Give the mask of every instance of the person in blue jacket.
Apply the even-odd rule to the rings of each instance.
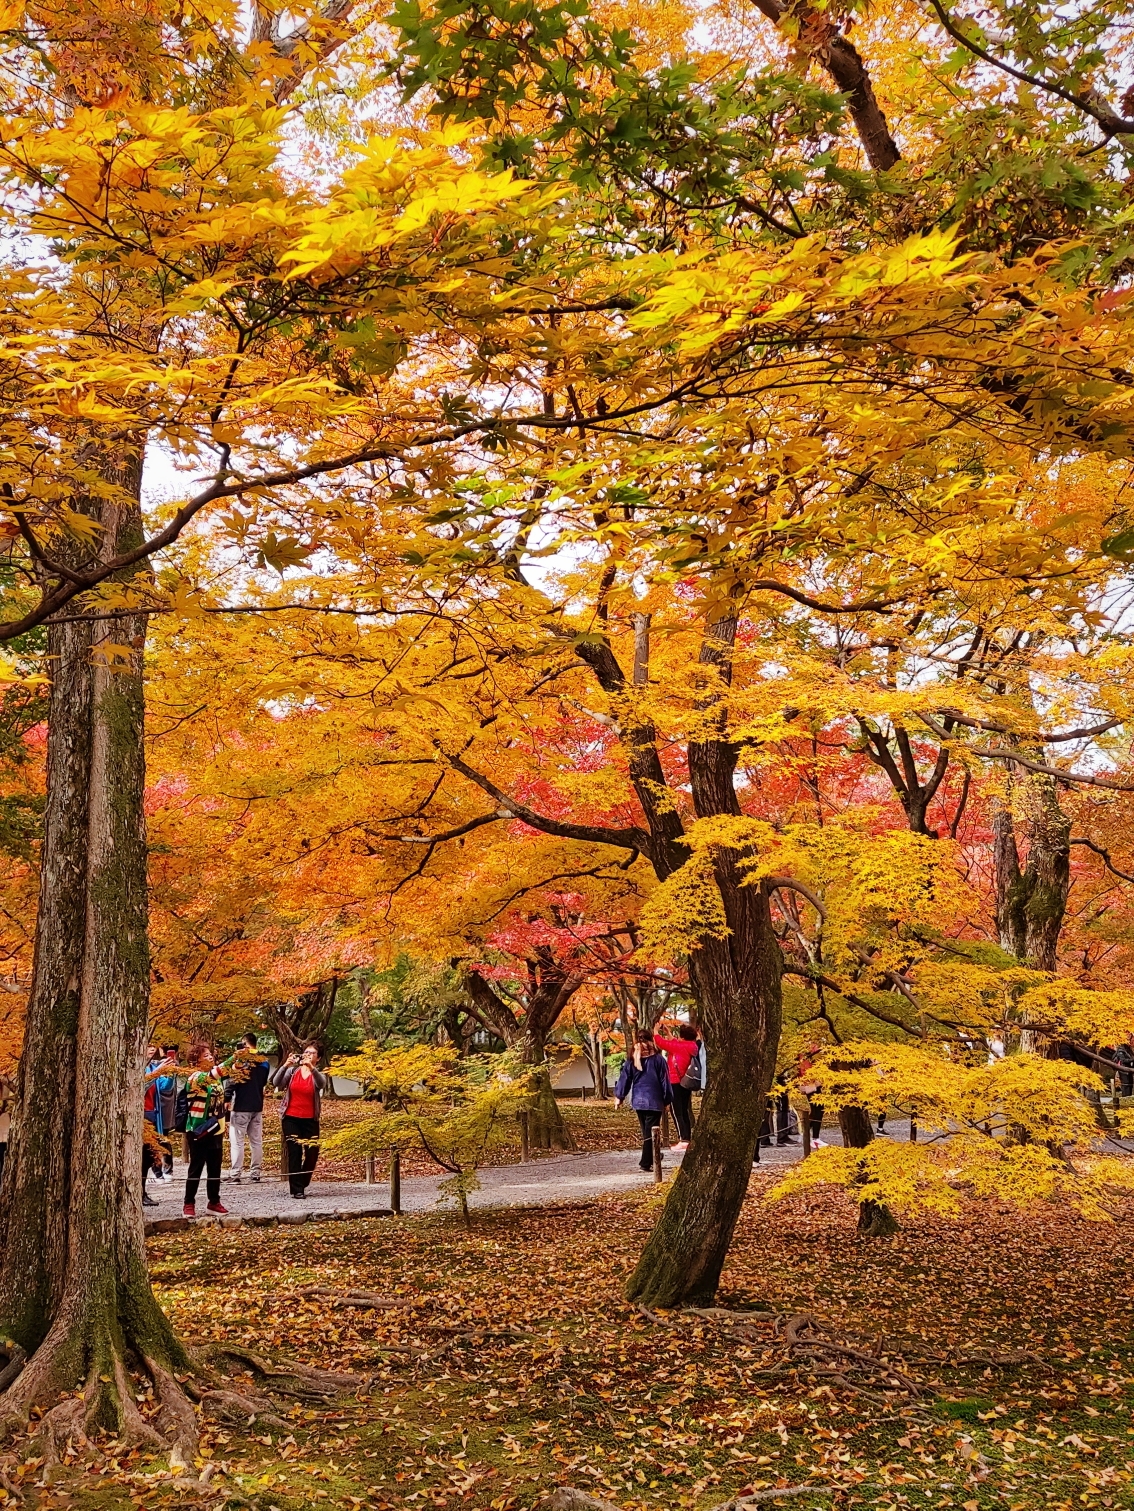
[[[672,1101],[672,1092],[666,1057],[656,1048],[653,1033],[641,1028],[637,1033],[634,1053],[625,1062],[615,1089],[616,1105],[620,1107],[629,1094],[631,1108],[637,1113],[643,1139],[641,1165],[643,1172],[653,1169],[653,1130],[660,1124],[663,1111]]]

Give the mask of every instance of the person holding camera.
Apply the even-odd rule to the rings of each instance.
[[[188,1059],[193,1068],[188,1073],[185,1089],[186,1107],[184,1134],[189,1165],[185,1188],[183,1212],[188,1218],[196,1215],[195,1205],[202,1172],[206,1172],[207,1212],[226,1216],[227,1210],[221,1203],[221,1175],[224,1147],[224,1115],[225,1097],[222,1075],[236,1062],[236,1056],[218,1067],[209,1044],[199,1043],[191,1047]]]
[[[665,1053],[671,1085],[673,1111],[678,1131],[678,1140],[670,1147],[677,1153],[688,1149],[693,1125],[692,1102],[693,1091],[701,1089],[700,1057],[701,1045],[695,1029],[685,1022],[678,1027],[676,1038],[669,1038],[655,1034],[655,1045]]]
[[[291,1197],[304,1199],[317,1162],[321,1109],[321,1093],[330,1088],[330,1077],[317,1069],[318,1045],[308,1044],[300,1055],[294,1053],[270,1076],[270,1085],[284,1093],[281,1111],[281,1120]]]

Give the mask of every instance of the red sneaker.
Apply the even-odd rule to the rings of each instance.
[[[219,1215],[228,1215],[228,1209],[219,1203],[209,1203],[207,1206],[207,1212]]]
[[[186,1217],[195,1217],[196,1213],[195,1206],[187,1203],[183,1206],[183,1215]]]

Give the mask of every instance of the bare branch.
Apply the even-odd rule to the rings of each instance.
[[[539,813],[509,796],[486,776],[468,765],[460,756],[446,752],[437,744],[438,751],[453,768],[496,800],[508,815],[525,823],[537,830],[557,837],[610,846],[650,854],[652,848],[651,839],[645,830],[635,827],[620,829],[595,825],[576,824],[560,821]]]
[[[1134,876],[1120,870],[1113,863],[1107,850],[1086,837],[1074,837],[1069,840],[1069,845],[1079,845],[1087,848],[1100,857],[1110,872],[1118,878],[1134,884]]]
[[[892,169],[900,158],[900,152],[890,133],[885,116],[875,96],[869,74],[857,49],[832,21],[803,0],[799,3],[783,3],[779,0],[754,0],[756,7],[778,26],[788,14],[797,23],[798,31],[792,35],[794,43],[821,64],[847,99],[849,110],[868,160],[876,172]]]
[[[1053,81],[1018,68],[993,54],[962,32],[938,0],[930,0],[931,6],[946,33],[975,56],[1022,82],[1057,97],[1074,106],[1095,121],[1108,139],[1117,135],[1134,135],[1134,120],[1121,117],[1102,101],[1093,90],[1071,91]]]

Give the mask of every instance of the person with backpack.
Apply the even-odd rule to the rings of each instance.
[[[653,1130],[660,1125],[663,1110],[673,1102],[672,1086],[666,1060],[657,1050],[654,1035],[649,1030],[638,1029],[633,1054],[625,1061],[615,1089],[616,1108],[629,1096],[632,1109],[637,1113],[642,1136],[642,1152],[640,1168],[644,1171],[653,1170]]]
[[[207,1212],[218,1215],[227,1215],[227,1210],[221,1203],[221,1172],[223,1160],[225,1094],[222,1076],[248,1057],[247,1050],[242,1048],[227,1060],[218,1065],[209,1044],[199,1043],[191,1047],[189,1058],[191,1066],[183,1092],[185,1145],[189,1166],[185,1188],[183,1213],[187,1218],[196,1216],[195,1204],[202,1172],[206,1172]]]
[[[701,1089],[700,1044],[696,1032],[690,1024],[681,1024],[677,1030],[677,1038],[669,1038],[655,1035],[655,1044],[665,1053],[671,1085],[673,1111],[678,1130],[678,1141],[671,1146],[676,1153],[688,1149],[693,1124],[692,1105],[692,1093]]]
[[[150,1044],[147,1048],[147,1056],[143,1074],[144,1090],[142,1154],[142,1204],[147,1207],[158,1205],[147,1191],[147,1178],[152,1171],[155,1181],[162,1182],[165,1178],[161,1136],[164,1131],[161,1118],[160,1086],[171,1062],[159,1057],[156,1045]]]

